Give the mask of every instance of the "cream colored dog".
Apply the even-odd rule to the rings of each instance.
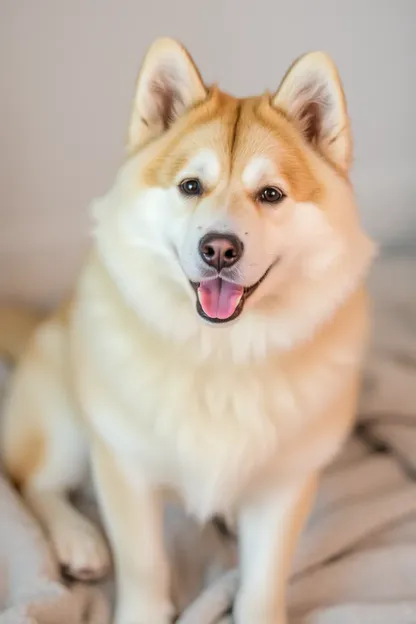
[[[8,469],[49,535],[60,561],[75,578],[95,578],[106,572],[109,558],[101,536],[71,505],[67,495],[80,484],[90,457],[116,566],[118,594],[116,624],[168,624],[174,613],[162,533],[161,498],[166,491],[177,493],[189,513],[204,521],[218,514],[237,521],[241,558],[241,585],[235,606],[236,624],[282,624],[286,622],[285,589],[293,551],[312,502],[318,474],[339,449],[353,422],[367,327],[366,297],[361,286],[374,250],[361,228],[348,175],[352,152],[349,122],[340,80],[332,61],[322,53],[307,54],[293,65],[276,94],[238,100],[214,88],[207,88],[186,51],[176,42],[163,39],[151,46],[139,77],[128,135],[129,153],[110,192],[95,204],[95,241],[70,303],[38,327],[14,378],[4,419],[3,452]]]

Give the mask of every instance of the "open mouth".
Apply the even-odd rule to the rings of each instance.
[[[197,303],[196,308],[199,315],[206,320],[212,323],[224,323],[229,322],[237,318],[243,310],[246,300],[251,296],[266,277],[271,268],[270,266],[263,276],[254,285],[247,287],[231,282],[227,281],[220,277],[213,279],[197,283],[191,282],[197,296]]]

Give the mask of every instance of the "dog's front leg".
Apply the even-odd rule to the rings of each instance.
[[[317,477],[313,475],[303,479],[299,479],[281,484],[274,489],[268,489],[244,506],[239,517],[239,524],[241,583],[235,606],[235,624],[287,624],[286,607],[286,586],[296,545],[305,521],[309,513],[313,501]]]
[[[130,464],[125,457],[116,457],[110,449],[100,443],[95,443],[92,456],[96,485],[112,548],[115,566],[117,592],[115,624],[171,624],[173,613],[173,607],[169,595],[169,576],[168,563],[163,541],[163,515],[162,502],[154,488],[137,474],[137,465]]]

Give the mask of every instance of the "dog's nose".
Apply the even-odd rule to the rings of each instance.
[[[241,257],[243,253],[243,243],[235,235],[229,234],[208,233],[200,240],[199,247],[199,252],[201,257],[206,264],[217,269],[219,273],[222,269],[232,267]]]

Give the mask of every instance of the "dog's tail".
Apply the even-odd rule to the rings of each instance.
[[[34,310],[12,306],[0,306],[0,358],[5,358],[13,363],[19,360],[29,341],[31,336],[36,328],[42,320],[42,315]]]

